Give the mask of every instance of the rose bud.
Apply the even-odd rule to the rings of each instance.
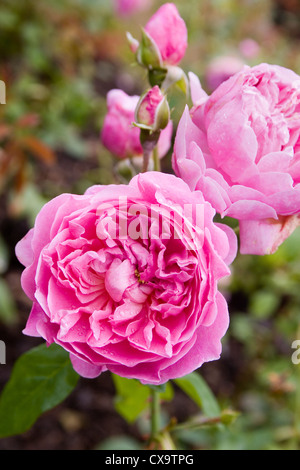
[[[142,157],[143,153],[143,149],[141,145],[140,138],[141,129],[133,125],[135,118],[135,110],[139,100],[139,95],[130,96],[121,90],[117,89],[112,89],[107,95],[107,103],[108,111],[104,120],[101,132],[101,141],[105,148],[109,150],[113,155],[119,159]],[[161,132],[157,143],[159,158],[163,158],[170,149],[173,127],[172,123],[170,120],[168,126]]]
[[[153,15],[145,26],[145,30],[148,35],[154,42],[156,44],[161,56],[162,62],[165,65],[176,65],[181,61],[185,54],[187,46],[187,37],[188,37],[186,25],[184,21],[180,16],[176,6],[172,3],[166,3],[159,8],[157,12]]]
[[[176,6],[172,3],[166,3],[160,7],[156,13],[151,18],[142,31],[142,38],[140,43],[127,32],[127,37],[131,51],[136,54],[137,63],[148,69],[149,75],[149,79],[151,86],[159,85],[160,87],[165,80],[168,87],[174,83],[178,83],[180,88],[185,89],[185,79],[183,72],[177,65],[183,59],[187,46],[187,29],[184,21],[180,16]],[[167,88],[164,83],[163,89]]]
[[[239,49],[243,56],[248,59],[253,59],[257,57],[259,55],[260,51],[260,47],[258,43],[254,40],[250,38],[245,38],[245,39],[241,41],[239,45]]]
[[[154,86],[154,87],[141,96],[136,108],[135,115],[136,125],[143,129],[154,131],[158,131],[166,128],[169,122],[170,118],[170,111],[168,103],[166,98],[158,86]]]

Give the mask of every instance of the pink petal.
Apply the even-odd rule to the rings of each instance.
[[[94,365],[79,358],[73,354],[70,354],[70,359],[74,369],[79,375],[86,378],[90,378],[90,379],[98,377],[102,372],[106,370],[105,366],[100,366]]]

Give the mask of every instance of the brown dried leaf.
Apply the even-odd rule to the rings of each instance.
[[[48,164],[52,164],[55,162],[56,158],[55,153],[45,144],[41,141],[35,137],[31,136],[25,136],[22,140],[23,146],[29,150],[35,156],[43,161]]]

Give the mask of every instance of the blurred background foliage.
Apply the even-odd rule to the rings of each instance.
[[[19,280],[21,269],[14,255],[14,245],[33,224],[36,213],[46,201],[62,192],[83,192],[89,185],[119,182],[115,160],[100,144],[99,135],[106,110],[106,93],[113,88],[121,88],[129,94],[140,94],[148,84],[142,69],[131,64],[133,58],[126,41],[126,31],[139,38],[140,28],[163,1],[154,1],[151,9],[129,17],[119,18],[114,13],[111,1],[103,0],[0,0],[0,79],[6,83],[6,105],[0,104],[0,337],[9,346],[14,333],[20,343],[21,331],[30,309],[30,304],[21,292]],[[300,366],[292,363],[292,342],[300,337],[299,317],[300,311],[300,233],[298,228],[274,255],[262,257],[239,256],[234,263],[231,277],[222,287],[230,306],[231,324],[224,341],[222,360],[203,366],[201,371],[223,408],[232,408],[241,414],[229,428],[210,426],[200,430],[178,431],[176,438],[181,448],[194,449],[300,449]],[[234,57],[251,66],[261,62],[277,63],[300,73],[300,0],[174,0],[188,27],[189,35],[189,49],[181,65],[186,72],[193,71],[199,76],[204,87],[209,91],[206,72],[212,60],[218,57]],[[125,436],[115,435],[98,445],[102,448],[133,448],[139,445],[131,433]],[[181,94],[174,92],[171,98],[175,128],[185,103]],[[245,54],[241,46],[243,40],[251,38],[258,46],[254,54]],[[163,160],[163,171],[171,171],[170,154]],[[0,367],[3,382],[7,377],[9,365]],[[82,429],[76,420],[76,409],[67,418],[77,422],[78,432]],[[12,344],[11,359],[21,351]]]

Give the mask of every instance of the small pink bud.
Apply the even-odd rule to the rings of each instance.
[[[145,27],[145,30],[156,44],[158,48],[164,65],[176,65],[181,61],[185,54],[187,46],[188,35],[186,25],[184,21],[180,16],[176,6],[172,3],[166,3],[160,7],[156,13],[152,16]]]
[[[170,119],[170,113],[169,106],[167,100],[162,92],[158,86],[154,86],[154,87],[141,96],[135,112],[136,124],[140,127],[144,129],[148,129],[154,131],[160,130],[164,129],[167,125]]]
[[[247,39],[242,40],[239,45],[240,52],[242,53],[245,58],[250,59],[257,57],[260,51],[260,47],[258,43],[254,40],[250,38],[245,38]]]
[[[130,48],[133,53],[136,53],[139,47],[139,42],[128,32],[127,31],[126,35],[128,43]]]
[[[138,95],[130,96],[123,91],[118,89],[111,89],[107,95],[107,113],[104,119],[100,137],[103,146],[113,154],[117,158],[122,160],[136,157],[141,158],[143,154],[143,149],[140,142],[141,126],[133,125],[135,119],[135,110],[140,99]],[[163,158],[170,149],[173,129],[171,120],[168,125],[160,134],[158,142],[158,146],[159,158]]]

